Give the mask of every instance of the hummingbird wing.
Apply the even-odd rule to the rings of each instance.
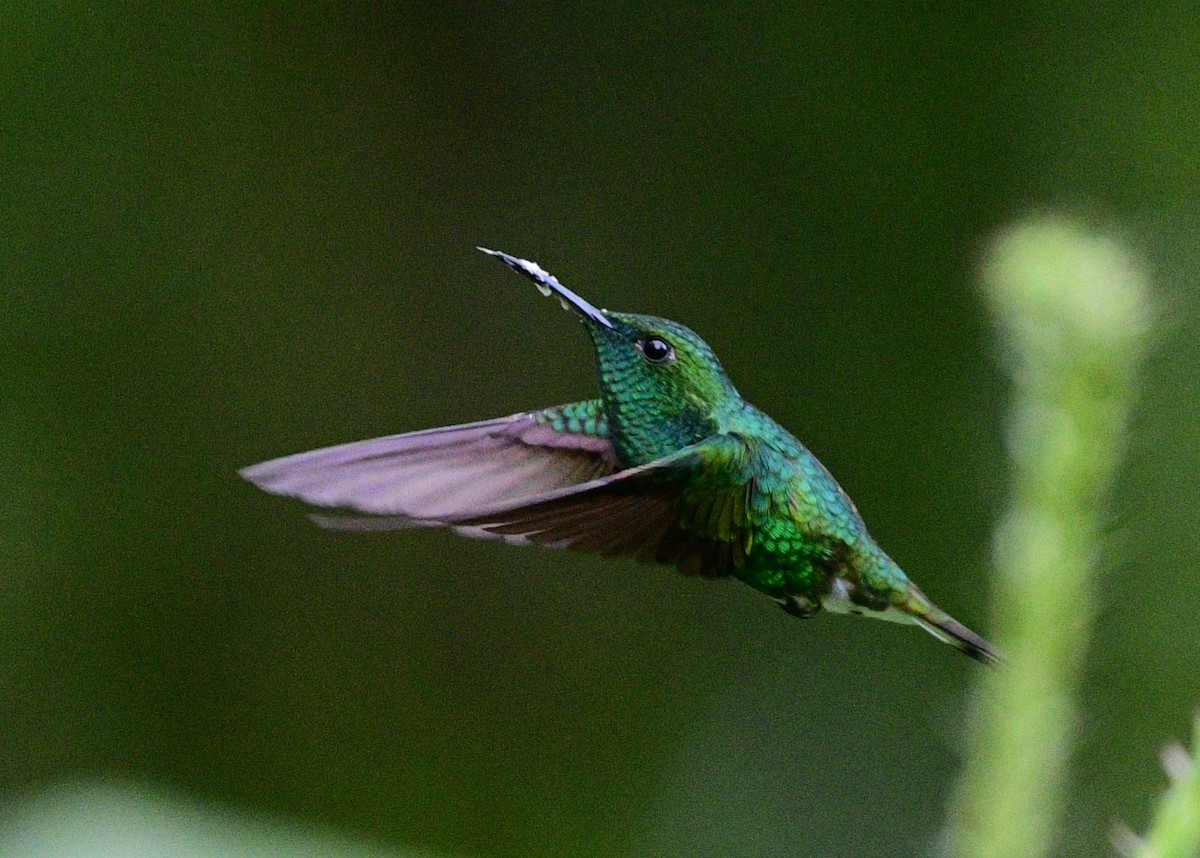
[[[730,436],[716,436],[646,464],[489,508],[466,510],[456,515],[418,519],[407,516],[361,517],[348,518],[312,516],[324,528],[347,530],[381,530],[423,526],[445,526],[463,535],[613,556],[623,556],[677,566],[685,574],[719,578],[744,564],[751,531],[747,519],[747,499],[752,487],[749,481],[727,477],[737,470],[713,466],[739,457],[743,444]],[[712,477],[725,473],[726,480]]]
[[[294,497],[318,506],[347,507],[363,512],[404,518],[412,525],[426,520],[460,516],[466,511],[494,508],[567,486],[583,483],[618,470],[617,458],[607,437],[601,402],[596,400],[484,421],[377,438],[310,451],[253,465],[240,471],[241,476],[270,493]]]

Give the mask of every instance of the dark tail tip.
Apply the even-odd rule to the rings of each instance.
[[[916,619],[918,623],[937,638],[953,646],[966,655],[982,663],[994,666],[1007,666],[1008,657],[982,637],[948,615],[940,614]]]

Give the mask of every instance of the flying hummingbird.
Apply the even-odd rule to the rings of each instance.
[[[675,565],[683,574],[714,578],[732,576],[775,600],[788,614],[807,619],[822,609],[915,624],[978,661],[997,664],[1003,658],[994,647],[935,605],[873,540],[852,501],[813,454],[784,428],[740,396],[709,346],[687,327],[668,319],[596,309],[532,261],[479,247],[533,281],[545,296],[555,296],[581,319],[595,349],[601,391],[598,398],[483,421],[388,436],[296,454],[247,467],[239,474],[265,491],[357,513],[349,517],[312,515],[317,524],[333,529],[362,531],[444,526],[464,535]]]

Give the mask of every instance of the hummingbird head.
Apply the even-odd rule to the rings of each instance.
[[[722,412],[741,399],[711,348],[698,335],[684,325],[663,318],[598,309],[568,289],[536,263],[481,248],[535,282],[542,294],[557,296],[564,307],[579,314],[593,342],[610,432],[619,456],[630,466],[650,461],[719,432]]]

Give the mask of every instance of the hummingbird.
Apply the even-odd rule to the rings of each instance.
[[[286,456],[243,468],[239,475],[265,491],[350,514],[312,514],[313,521],[327,529],[356,531],[440,527],[465,535],[670,565],[687,575],[738,580],[763,593],[796,618],[810,618],[822,610],[914,624],[978,661],[995,664],[1004,658],[991,644],[943,611],[917,587],[872,538],[853,502],[817,458],[780,424],[741,397],[709,345],[685,325],[664,318],[597,309],[534,262],[480,246],[481,251],[501,260],[578,316],[591,340],[598,368],[599,397],[482,421],[386,436]]]

